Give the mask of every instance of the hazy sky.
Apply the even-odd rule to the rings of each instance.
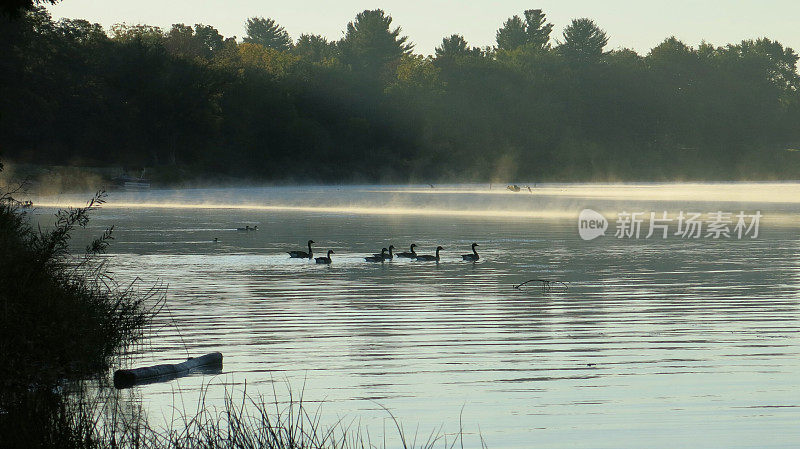
[[[340,38],[347,22],[364,9],[383,8],[416,46],[415,52],[430,54],[444,36],[456,33],[463,34],[471,46],[494,45],[495,32],[506,18],[530,8],[542,8],[555,27],[554,37],[560,37],[562,29],[572,18],[587,17],[594,19],[611,36],[609,48],[630,47],[643,54],[671,34],[694,46],[703,40],[717,45],[766,36],[800,51],[800,0],[673,0],[669,1],[593,0],[482,1],[462,2],[450,0],[403,1],[390,0],[376,1],[342,0],[337,1],[297,0],[274,2],[249,0],[212,1],[208,0],[64,0],[59,4],[49,8],[54,17],[84,18],[108,26],[118,22],[151,24],[167,28],[174,23],[203,23],[213,25],[224,35],[242,37],[246,18],[252,16],[272,17],[296,39],[302,33],[321,34],[332,40]]]

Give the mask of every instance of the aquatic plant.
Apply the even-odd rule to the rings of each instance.
[[[24,447],[77,447],[73,433],[61,431],[81,420],[66,406],[69,402],[63,390],[77,380],[104,376],[116,356],[143,338],[145,327],[163,302],[163,290],[157,287],[140,290],[136,282],[122,288],[107,273],[103,254],[112,238],[113,227],[89,243],[82,254],[74,255],[70,243],[74,230],[88,226],[90,212],[103,204],[105,193],[100,191],[83,207],[57,211],[53,227],[33,226],[28,219],[28,206],[14,199],[19,189],[7,189],[0,194],[0,352],[4,361],[0,366],[0,440],[6,445],[15,440],[24,441]]]
[[[6,361],[0,367],[0,383],[5,391],[36,385],[47,387],[66,379],[78,379],[107,369],[114,355],[127,346],[141,339],[144,327],[160,303],[162,292],[156,288],[140,292],[135,283],[124,288],[116,284],[106,272],[104,259],[100,257],[112,238],[113,227],[108,229],[87,246],[83,255],[71,255],[69,244],[73,231],[88,224],[90,212],[103,204],[104,192],[98,192],[85,207],[57,211],[52,229],[34,228],[27,219],[27,213],[9,193],[0,196],[0,343]]]

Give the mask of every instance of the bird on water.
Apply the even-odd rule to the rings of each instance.
[[[388,255],[382,254],[384,253],[378,254],[374,254],[372,255],[378,257],[382,257],[385,259],[392,260],[394,256],[393,255],[393,251],[394,247],[395,246],[391,245],[388,248]]]
[[[328,256],[323,257],[319,257],[315,258],[315,262],[318,264],[331,264],[331,258],[330,256],[335,252],[332,250],[328,250],[327,255]]]
[[[291,258],[306,258],[311,259],[313,256],[313,252],[311,248],[311,244],[316,243],[312,240],[308,240],[307,244],[308,246],[308,252],[302,251],[289,251],[288,254],[289,254]]]
[[[475,248],[480,245],[476,243],[472,243],[472,254],[468,254],[462,255],[462,260],[467,261],[472,261],[474,262],[479,260],[479,256]]]
[[[437,246],[436,250],[436,254],[435,256],[431,255],[417,255],[416,259],[414,260],[421,261],[434,261],[438,262],[440,259],[440,250],[441,250],[445,249],[441,246]]]
[[[412,243],[410,246],[410,252],[401,252],[395,255],[399,258],[414,258],[418,257],[414,249],[417,245]]]
[[[388,257],[386,253],[388,252],[387,248],[382,248],[381,254],[365,257],[365,261],[370,262],[382,262]]]

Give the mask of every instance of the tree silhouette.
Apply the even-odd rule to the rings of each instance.
[[[29,11],[38,5],[49,4],[53,5],[59,2],[61,0],[3,0],[0,4],[0,15],[5,15],[11,18],[17,18],[25,11]]]
[[[726,52],[736,56],[740,61],[747,61],[747,65],[753,67],[756,76],[768,80],[776,86],[783,90],[792,91],[800,91],[800,77],[797,72],[798,55],[790,48],[784,48],[779,42],[764,38],[754,40],[745,40],[737,45],[730,45],[726,46]]]
[[[603,50],[609,39],[605,32],[597,26],[593,20],[586,18],[573,19],[570,25],[566,27],[563,33],[564,41],[559,46],[559,51],[567,58],[573,61],[584,62],[594,61],[600,58],[603,54]]]
[[[498,49],[509,51],[514,50],[524,45],[527,45],[534,49],[538,50],[549,49],[549,44],[550,34],[554,25],[546,22],[545,14],[539,9],[530,9],[524,11],[524,20],[516,15],[505,21],[503,25],[496,33],[496,38]]]
[[[441,45],[435,48],[435,56],[438,58],[447,57],[462,56],[468,53],[469,51],[467,42],[464,37],[458,34],[454,34],[450,36],[443,38]]]
[[[88,44],[99,42],[103,42],[109,40],[103,28],[98,24],[94,24],[82,19],[62,19],[58,21],[56,30],[63,38],[74,42],[78,44]]]
[[[243,42],[258,44],[268,48],[273,48],[280,51],[288,50],[292,46],[292,41],[288,33],[284,28],[280,26],[271,18],[255,17],[247,18],[246,25],[246,35]]]
[[[320,62],[335,57],[337,53],[336,45],[320,35],[308,34],[302,34],[293,48],[293,53],[310,62]]]
[[[552,23],[546,23],[546,18],[541,9],[532,9],[524,11],[526,29],[525,30],[527,38],[526,44],[534,46],[537,49],[548,49],[550,37],[553,27]]]
[[[214,53],[222,49],[224,44],[224,39],[223,37],[216,28],[210,25],[199,24],[195,24],[194,30],[195,32],[195,40],[201,44],[206,57],[210,57]]]
[[[503,23],[503,25],[496,33],[496,40],[498,48],[504,50],[513,50],[523,45],[527,42],[528,38],[524,21],[519,16],[515,15]]]
[[[149,25],[115,25],[109,30],[81,19],[54,20],[45,8],[38,7],[13,20],[0,15],[0,130],[3,154],[18,163],[149,166],[154,180],[169,183],[196,177],[246,177],[250,179],[336,182],[507,179],[517,176],[540,180],[671,179],[771,178],[795,179],[800,170],[800,148],[800,80],[797,70],[798,54],[778,42],[764,38],[716,46],[706,43],[693,47],[670,37],[643,57],[629,49],[606,52],[607,35],[588,19],[577,19],[564,31],[564,43],[550,45],[552,27],[538,9],[505,21],[497,50],[470,48],[462,34],[443,38],[433,57],[411,53],[411,46],[382,10],[363,11],[347,26],[345,38],[335,44],[318,35],[304,34],[289,50],[223,37],[210,25],[177,25],[165,30]],[[287,49],[290,42],[284,30],[263,18],[259,23],[273,32]]]
[[[355,70],[370,76],[378,76],[386,67],[390,63],[397,63],[403,55],[410,54],[413,48],[413,44],[407,43],[407,36],[400,36],[401,28],[391,29],[392,18],[379,8],[375,10],[368,10],[358,13],[354,21],[348,23],[344,38],[340,41],[339,45],[343,62],[349,65]]]

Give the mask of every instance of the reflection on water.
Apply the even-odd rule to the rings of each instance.
[[[388,417],[380,406],[387,406],[408,428],[457,430],[461,418],[466,431],[480,432],[491,447],[788,447],[800,445],[800,322],[797,202],[723,203],[719,193],[692,199],[566,197],[536,198],[536,194],[466,194],[472,185],[453,193],[425,193],[395,188],[286,188],[150,192],[142,198],[119,194],[92,224],[94,232],[111,224],[116,225],[111,267],[119,279],[169,283],[168,310],[155,322],[153,339],[136,358],[136,365],[182,360],[187,346],[192,355],[219,350],[225,354],[224,373],[213,378],[198,376],[138,388],[151,416],[171,412],[176,394],[190,405],[209,381],[208,398],[219,401],[227,382],[271,395],[273,382],[304,389],[305,401],[324,401],[323,414],[330,423],[346,415],[380,434]],[[622,205],[650,210],[762,210],[766,217],[757,240],[620,240],[607,236],[587,243],[579,239],[574,218],[583,207],[612,208]],[[420,253],[432,254],[437,244],[445,247],[439,264],[398,259],[381,264],[365,263],[362,258],[391,243],[403,251],[413,242]],[[114,201],[156,203],[160,200],[190,204],[277,204],[330,209],[114,207]],[[289,258],[285,251],[303,249],[308,238],[316,240],[316,252],[335,251],[331,267]],[[471,211],[463,214],[359,214],[358,208],[378,208],[381,203],[395,207]],[[511,287],[533,277],[568,282],[567,292],[545,294],[534,288],[522,292]],[[480,263],[461,262],[472,242],[479,242]],[[243,225],[259,225],[258,232],[236,232]],[[565,218],[540,214],[541,210],[558,210]],[[481,214],[483,210],[510,211],[515,214]],[[467,445],[478,446],[478,437],[470,433]],[[734,193],[736,185],[722,185],[721,190]],[[785,217],[770,223],[770,214]]]

